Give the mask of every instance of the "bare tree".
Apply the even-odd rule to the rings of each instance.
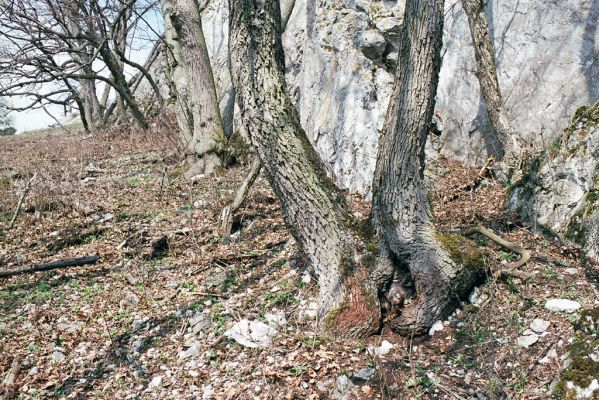
[[[497,71],[493,44],[484,7],[483,0],[462,0],[462,5],[467,17],[474,49],[477,66],[477,75],[489,120],[501,147],[496,150],[496,156],[509,164],[514,161],[518,147],[517,137],[506,111],[497,76]]]
[[[400,61],[377,164],[372,218],[360,222],[348,211],[342,193],[327,175],[322,163],[301,127],[297,113],[287,93],[284,75],[284,56],[280,37],[281,23],[279,4],[277,0],[230,0],[232,72],[243,123],[262,162],[268,179],[279,199],[287,225],[317,274],[320,292],[319,318],[327,327],[349,335],[362,335],[377,332],[382,321],[381,299],[390,289],[394,277],[414,289],[412,302],[402,310],[392,325],[397,331],[422,333],[436,320],[445,316],[471,288],[481,271],[476,268],[465,269],[451,258],[450,254],[438,241],[438,235],[430,219],[430,208],[424,185],[424,146],[432,118],[441,57],[443,1],[408,0],[401,38]]]
[[[177,117],[179,127],[183,137],[187,144],[188,156],[198,159],[204,173],[209,174],[222,164],[222,154],[225,138],[223,124],[218,104],[215,83],[203,32],[200,14],[202,10],[197,0],[161,0],[161,4],[165,22],[165,36],[170,52],[170,67],[172,80],[176,91]]]
[[[0,37],[4,43],[0,50],[0,95],[29,98],[32,102],[14,109],[18,111],[35,108],[44,108],[49,105],[60,105],[67,111],[73,108],[78,110],[85,127],[93,127],[105,122],[106,103],[97,98],[97,86],[99,82],[114,89],[118,96],[141,127],[147,127],[146,119],[131,90],[131,83],[125,78],[124,65],[130,65],[141,72],[152,84],[152,79],[146,68],[128,59],[124,50],[130,47],[134,31],[140,16],[154,7],[153,1],[135,0],[70,0],[66,1],[48,0],[37,1],[31,0],[0,0]],[[157,90],[156,97],[161,103],[161,96]]]

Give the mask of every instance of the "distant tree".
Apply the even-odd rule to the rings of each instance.
[[[104,123],[116,107],[108,105],[110,89],[114,89],[122,110],[127,109],[142,128],[148,127],[146,118],[132,91],[135,81],[126,79],[123,66],[129,65],[143,75],[155,90],[156,101],[162,104],[162,98],[153,79],[148,71],[148,65],[140,65],[129,59],[126,54],[131,49],[133,37],[138,34],[144,15],[153,9],[155,3],[149,0],[70,0],[66,1],[50,0],[0,0],[0,41],[0,96],[24,97],[32,100],[27,104],[11,108],[16,111],[40,108],[45,110],[48,105],[60,105],[66,110],[73,108],[77,109],[86,128],[91,128]],[[98,97],[97,85],[102,81],[105,85],[103,96]]]
[[[499,159],[504,161],[506,172],[517,156],[518,146],[516,133],[507,114],[497,75],[497,69],[492,38],[490,33],[489,26],[482,0],[462,0],[462,5],[467,17],[471,35],[477,67],[476,73],[489,120],[500,145],[495,154]]]
[[[0,135],[11,135],[17,132],[16,131],[13,126],[14,121],[6,104],[5,100],[0,99]]]
[[[169,70],[174,87],[177,107],[177,119],[180,131],[187,145],[188,156],[195,158],[202,166],[204,173],[209,174],[222,164],[222,153],[224,148],[225,136],[223,125],[218,103],[215,83],[202,27],[201,16],[202,9],[197,0],[160,0],[165,23],[165,39],[168,45]]]

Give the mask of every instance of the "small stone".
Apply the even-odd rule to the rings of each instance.
[[[310,275],[311,274],[307,274],[303,275],[303,276],[301,280],[305,285],[306,283],[306,285],[310,283],[312,279]]]
[[[368,352],[375,355],[382,356],[388,354],[393,347],[393,344],[392,344],[386,340],[383,340],[380,346],[376,348],[370,347],[368,348]]]
[[[530,335],[520,336],[517,340],[517,345],[524,348],[528,348],[529,347],[538,341],[539,337],[535,334],[534,333]]]
[[[63,351],[59,351],[61,350],[58,348],[52,353],[51,359],[53,363],[59,363],[63,361],[66,357]]]
[[[572,275],[574,275],[578,273],[578,269],[576,268],[568,268],[563,271],[566,273]]]
[[[310,302],[301,310],[300,310],[299,314],[300,318],[308,318],[312,319],[317,317],[318,311],[318,303],[314,302]]]
[[[207,385],[204,389],[202,396],[202,400],[208,400],[212,399],[215,393],[215,392],[211,385]]]
[[[244,346],[251,348],[264,348],[270,346],[273,338],[278,332],[270,326],[259,321],[248,321],[247,319],[243,319],[236,324],[224,333],[225,336],[234,340]]]
[[[546,302],[545,307],[547,309],[550,311],[571,313],[577,311],[581,306],[581,304],[575,301],[570,300],[566,299],[551,299]]]
[[[530,324],[530,329],[535,332],[539,334],[540,334],[546,331],[550,325],[550,322],[542,319],[533,319],[533,320]]]
[[[430,328],[429,333],[430,334],[428,335],[433,336],[435,332],[439,332],[443,330],[444,326],[443,321],[438,321]]]
[[[363,368],[355,373],[354,376],[355,378],[365,380],[369,380],[373,377],[375,373],[375,369],[373,368]]]
[[[200,352],[200,348],[199,343],[195,342],[186,350],[178,353],[178,358],[183,360],[199,356]]]
[[[287,319],[286,321],[285,313],[281,312],[277,313],[266,313],[264,317],[265,317],[265,319],[270,325],[275,326],[283,326],[287,324]]]
[[[545,364],[549,364],[552,360],[556,360],[558,359],[558,355],[555,349],[550,349],[545,356],[539,360],[539,363],[545,365]]]
[[[334,390],[333,388],[332,398],[338,400],[348,400],[350,399],[355,386],[348,377],[344,375],[340,375],[340,376],[336,378],[335,385]]]
[[[161,376],[154,376],[149,384],[149,387],[157,387],[161,386],[163,381],[163,377]]]

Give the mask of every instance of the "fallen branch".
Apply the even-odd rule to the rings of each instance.
[[[224,235],[227,235],[231,233],[234,215],[239,209],[247,196],[251,187],[259,175],[262,165],[259,158],[255,156],[250,169],[244,181],[239,189],[233,202],[223,208],[220,219],[221,223],[221,230]]]
[[[459,232],[468,236],[477,233],[481,234],[496,243],[506,248],[511,251],[520,255],[520,259],[511,265],[512,270],[504,270],[498,273],[501,275],[516,277],[525,280],[531,278],[532,275],[515,270],[525,265],[529,261],[532,256],[532,252],[517,245],[497,235],[489,229],[479,225]]]
[[[82,257],[51,262],[49,263],[43,263],[28,269],[14,271],[0,272],[0,278],[5,278],[23,274],[46,271],[57,269],[90,264],[94,264],[99,260],[99,256],[89,256],[87,257]]]
[[[2,389],[3,398],[8,399],[12,397],[11,395],[14,389],[17,377],[18,377],[21,367],[20,368],[21,358],[18,354],[17,356],[15,356],[11,365],[10,369],[6,375],[2,383],[3,391]]]
[[[21,196],[19,200],[14,214],[7,228],[7,230],[9,230],[13,228],[22,207],[24,201],[30,189],[33,182],[36,178],[37,176],[37,172],[33,174],[33,175],[29,180],[26,185],[22,192]]]

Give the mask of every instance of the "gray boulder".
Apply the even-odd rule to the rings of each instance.
[[[547,229],[567,240],[575,243],[582,247],[592,260],[599,263],[599,101],[591,106],[579,108],[573,118],[571,126],[564,131],[561,137],[554,140],[545,151],[532,161],[527,174],[518,184],[513,187],[509,201],[510,208],[522,217],[531,221],[534,226]]]

